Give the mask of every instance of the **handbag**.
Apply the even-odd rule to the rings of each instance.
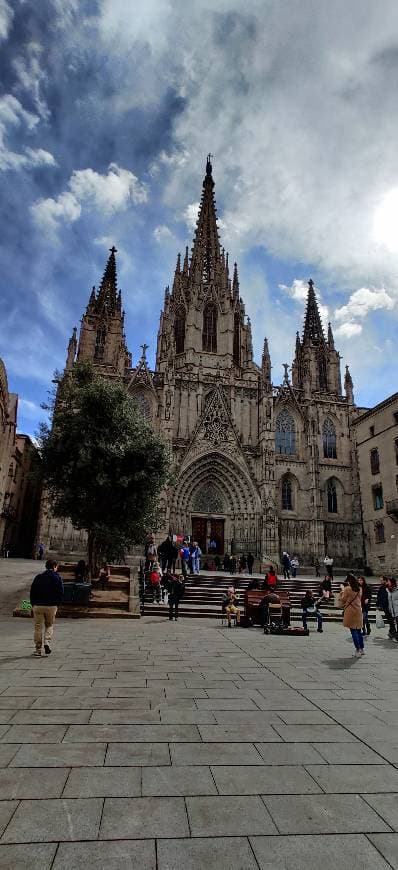
[[[383,616],[382,611],[378,610],[376,612],[376,620],[375,624],[377,629],[384,629],[385,625]]]

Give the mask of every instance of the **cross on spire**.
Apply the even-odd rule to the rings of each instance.
[[[144,361],[146,361],[146,352],[149,347],[149,345],[145,343],[139,346],[142,348],[142,352],[141,359]]]

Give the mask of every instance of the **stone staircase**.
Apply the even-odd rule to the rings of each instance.
[[[244,593],[250,581],[254,578],[263,579],[263,575],[255,574],[251,577],[247,574],[239,574],[231,575],[221,571],[219,572],[201,572],[200,576],[188,577],[185,592],[179,607],[179,613],[180,617],[203,618],[220,618],[222,599],[230,585],[234,585],[240,598],[242,610]],[[291,622],[301,622],[301,600],[307,589],[311,589],[316,597],[321,579],[307,576],[301,576],[288,580],[279,577],[277,589],[285,590],[289,592],[292,607],[291,612]],[[143,616],[168,616],[168,608],[165,604],[158,605],[154,604],[152,589],[146,589]],[[341,622],[341,611],[333,606],[333,601],[322,604],[321,609],[322,616],[326,622]],[[370,622],[375,622],[375,604],[378,582],[367,581],[373,592],[371,609],[369,615]],[[343,578],[339,577],[332,582],[333,593],[338,592]],[[316,618],[310,615],[309,622]]]

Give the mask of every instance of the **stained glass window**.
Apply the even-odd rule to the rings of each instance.
[[[337,498],[336,484],[333,481],[328,481],[327,486],[327,497],[328,513],[338,513]]]
[[[203,351],[215,353],[217,352],[217,311],[214,304],[209,304],[204,308],[203,319],[203,324],[202,345]]]
[[[293,510],[293,492],[292,483],[289,478],[285,478],[282,483],[282,510]]]
[[[179,354],[184,352],[185,342],[185,311],[183,308],[179,308],[176,313],[174,323],[174,333],[176,349],[176,353]]]
[[[333,422],[329,419],[325,419],[323,426],[323,453],[325,458],[337,458],[336,445],[336,431]]]
[[[286,409],[278,415],[276,422],[276,443],[275,448],[277,454],[294,454],[296,451],[295,436],[295,423],[291,414]]]

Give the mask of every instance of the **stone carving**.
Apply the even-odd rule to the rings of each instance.
[[[213,514],[211,513],[222,514],[224,511],[224,501],[220,491],[210,483],[201,487],[194,497],[192,507],[193,511],[200,513]]]

